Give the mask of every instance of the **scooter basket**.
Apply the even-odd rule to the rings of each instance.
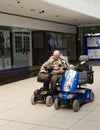
[[[49,74],[48,73],[44,71],[40,71],[38,74],[37,79],[38,82],[44,82],[46,78],[47,79],[49,76]]]

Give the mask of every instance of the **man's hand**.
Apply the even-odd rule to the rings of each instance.
[[[41,66],[40,71],[43,70],[45,70],[45,67],[43,66]]]
[[[54,70],[50,73],[54,75],[55,75],[63,73],[60,71],[62,70]]]

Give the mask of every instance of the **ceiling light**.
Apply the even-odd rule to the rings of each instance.
[[[46,12],[43,10],[38,12],[41,13],[39,14]]]
[[[30,9],[30,11],[35,11],[35,9]]]
[[[56,17],[60,17],[60,15],[56,15]]]
[[[11,6],[11,4],[8,4],[8,6]]]
[[[73,21],[77,21],[77,19],[73,19]]]
[[[22,0],[17,0],[15,1],[19,4],[21,1]]]

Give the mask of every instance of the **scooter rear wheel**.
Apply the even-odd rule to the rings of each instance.
[[[89,101],[92,102],[94,101],[94,94],[91,90]]]
[[[60,107],[59,103],[59,99],[57,97],[54,102],[54,106],[57,111]]]

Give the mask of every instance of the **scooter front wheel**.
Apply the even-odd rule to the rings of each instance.
[[[73,102],[72,107],[74,112],[80,111],[79,110],[80,108],[80,104],[78,99],[75,99]]]
[[[46,102],[45,100],[47,106],[49,107],[53,105],[53,97],[51,96],[47,96],[46,98]]]
[[[35,96],[36,95],[32,94],[31,99],[31,104],[34,105],[35,105],[37,101]]]

